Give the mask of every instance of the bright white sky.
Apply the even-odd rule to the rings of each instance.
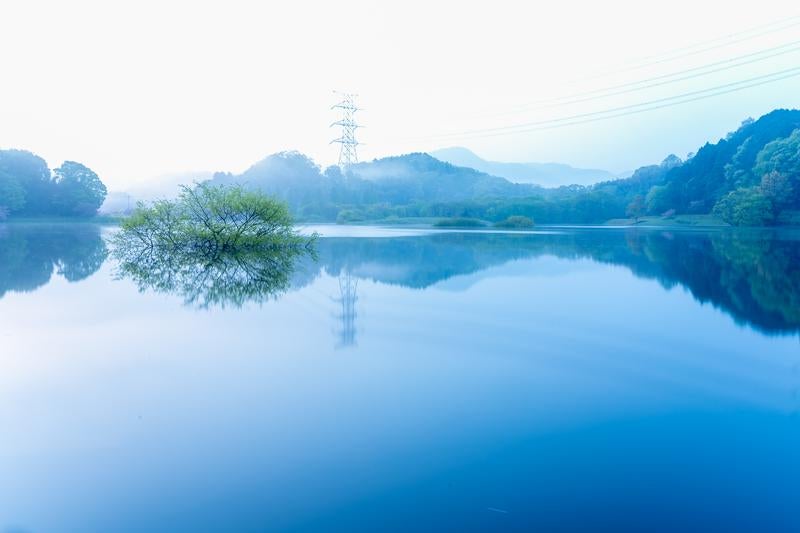
[[[337,133],[327,127],[335,120],[333,88],[358,92],[362,108],[361,159],[455,145],[467,146],[490,160],[555,161],[619,171],[658,161],[671,151],[682,155],[736,127],[746,116],[758,116],[776,107],[800,107],[800,77],[682,105],[581,125],[498,136],[439,137],[449,133],[486,129],[604,110],[708,88],[800,66],[800,51],[658,87],[556,107],[541,107],[540,100],[659,76],[768,49],[800,39],[800,4],[785,0],[739,3],[728,0],[652,2],[637,0],[530,2],[496,0],[489,2],[410,0],[389,3],[366,0],[330,2],[159,1],[113,2],[106,0],[5,0],[0,21],[0,148],[25,148],[44,156],[53,168],[66,158],[80,161],[95,169],[114,190],[163,174],[191,170],[241,170],[272,152],[297,148],[324,165],[336,162],[337,146],[327,144]],[[675,50],[735,34],[711,50]],[[640,69],[629,68],[654,58],[663,60]]]

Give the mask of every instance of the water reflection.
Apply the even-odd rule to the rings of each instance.
[[[119,265],[112,257],[86,281],[70,285],[55,272],[95,271],[105,254],[88,253],[84,240],[104,248],[96,230],[85,240],[85,229],[51,228],[45,233],[12,238],[10,225],[0,234],[0,286],[22,288],[21,272],[44,263],[53,283],[34,294],[7,294],[0,302],[2,459],[1,522],[25,524],[34,531],[116,531],[203,530],[214,524],[231,531],[543,530],[800,531],[795,507],[800,498],[798,402],[798,236],[787,233],[596,230],[555,230],[542,234],[433,233],[408,237],[322,238],[317,243],[318,261],[303,256],[279,287],[290,292],[268,305],[198,312],[180,302],[204,286],[193,271],[179,284],[173,267],[163,296],[139,295],[133,282],[111,280]],[[226,301],[203,299],[209,307],[249,300],[253,278],[216,264],[209,275]],[[735,325],[730,317],[759,329],[794,336],[769,337]]]
[[[233,253],[222,253],[208,254],[195,251],[174,251],[169,253],[153,248],[133,248],[117,247],[112,254],[118,262],[116,272],[118,279],[131,279],[142,293],[149,290],[159,293],[178,294],[186,305],[202,308],[231,306],[239,307],[248,302],[260,303],[275,298],[292,287],[292,278],[298,258],[306,254],[302,249],[288,249],[265,251],[250,250]]]
[[[337,347],[341,348],[356,345],[356,320],[357,312],[356,310],[358,278],[352,275],[350,271],[341,273],[338,277],[339,295],[335,300],[339,308],[337,318],[340,324]]]
[[[7,224],[0,226],[0,298],[11,292],[28,292],[33,291],[47,284],[55,272],[69,282],[76,282],[84,279],[97,271],[106,259],[107,249],[98,226],[87,224],[71,225]]]
[[[320,238],[317,243],[318,259],[291,256],[247,254],[215,258],[155,255],[121,258],[116,268],[121,277],[132,279],[140,289],[177,294],[189,305],[201,307],[232,305],[238,307],[247,302],[262,302],[289,290],[303,288],[323,273],[338,279],[337,312],[340,327],[338,338],[341,347],[356,344],[356,305],[359,280],[423,289],[457,276],[494,276],[492,268],[512,261],[547,256],[570,260],[586,259],[627,268],[638,277],[656,280],[666,288],[682,286],[699,302],[708,303],[730,315],[738,323],[748,325],[766,333],[793,334],[800,331],[800,234],[788,231],[675,231],[638,229],[610,230],[564,230],[533,234],[517,233],[439,233],[393,238]],[[70,282],[80,280],[97,271],[108,253],[98,228],[90,225],[0,225],[0,298],[8,291],[31,291],[46,284],[55,270]]]
[[[656,280],[666,288],[684,286],[698,302],[709,303],[731,315],[737,323],[749,325],[767,333],[795,333],[800,331],[800,234],[787,231],[661,231],[641,229],[621,230],[574,230],[535,234],[441,233],[419,237],[383,238],[322,239],[319,243],[320,268],[335,276],[348,272],[363,279],[415,288],[425,288],[456,276],[482,273],[493,267],[516,260],[547,256],[570,260],[585,259],[627,267],[635,276]]]

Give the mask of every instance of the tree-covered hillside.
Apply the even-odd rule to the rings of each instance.
[[[482,198],[519,198],[537,194],[543,189],[529,185],[521,185],[468,168],[458,167],[442,162],[423,152],[380,159],[355,165],[343,171],[335,165],[323,170],[308,157],[298,152],[282,152],[270,156],[252,166],[242,174],[216,173],[212,179],[213,183],[228,184],[237,183],[274,195],[287,202],[296,215],[306,219],[333,220],[349,220],[381,217],[397,213],[410,216],[422,206],[432,203],[450,203]]]
[[[596,189],[607,191],[624,198],[629,206],[634,202],[642,204],[642,214],[660,215],[666,213],[706,214],[715,213],[727,222],[736,225],[769,225],[791,220],[800,204],[800,110],[776,110],[756,120],[746,119],[739,128],[714,144],[707,143],[683,163],[673,155],[658,167],[642,167],[630,178],[598,185]]]
[[[66,161],[58,168],[51,171],[44,159],[30,152],[19,150],[0,150],[0,220],[10,217],[21,216],[56,216],[83,217],[95,215],[105,199],[107,193],[105,185],[91,169],[77,162]]]
[[[360,163],[343,171],[336,165],[323,170],[309,158],[297,152],[283,152],[267,157],[239,175],[216,173],[212,181],[219,183],[240,183],[277,196],[288,202],[295,215],[306,220],[337,220],[341,221],[378,220],[387,217],[464,217],[498,221],[513,216],[526,216],[540,223],[600,223],[617,218],[638,218],[644,215],[714,214],[725,221],[737,225],[771,225],[800,222],[800,110],[776,110],[756,120],[748,119],[738,129],[716,143],[708,143],[684,160],[672,154],[659,164],[639,168],[631,177],[587,186],[573,185],[551,189],[516,183],[472,169],[445,163],[427,154],[415,153]]]

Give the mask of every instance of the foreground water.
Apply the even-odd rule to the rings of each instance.
[[[790,232],[697,231],[561,228],[526,234],[401,231],[388,229],[323,227],[316,260],[301,261],[283,283],[263,287],[237,270],[218,271],[211,281],[191,269],[176,280],[154,271],[128,278],[107,255],[107,229],[86,225],[0,225],[0,531],[429,531],[516,530],[561,531],[800,531],[800,236]]]

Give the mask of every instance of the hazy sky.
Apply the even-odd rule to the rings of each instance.
[[[666,98],[756,78],[800,66],[800,50],[782,46],[800,40],[800,6],[793,0],[644,2],[637,0],[531,2],[495,0],[490,2],[415,0],[390,3],[353,0],[336,2],[148,1],[131,2],[6,0],[3,4],[0,37],[3,77],[0,86],[0,148],[25,148],[44,156],[53,167],[70,158],[92,166],[114,190],[162,174],[190,170],[241,170],[268,154],[285,149],[299,149],[323,164],[335,163],[339,149],[328,142],[337,134],[327,126],[336,119],[334,89],[357,91],[362,106],[361,159],[461,144],[490,159],[527,161],[556,161],[621,171],[659,160],[671,151],[682,155],[736,127],[746,116],[757,116],[777,107],[800,107],[800,77],[657,110],[571,126],[499,135],[484,130],[579,115]],[[600,98],[600,92],[557,103],[551,99],[643,80],[654,87]],[[652,78],[682,72],[684,78],[713,63],[718,72],[669,84]]]

